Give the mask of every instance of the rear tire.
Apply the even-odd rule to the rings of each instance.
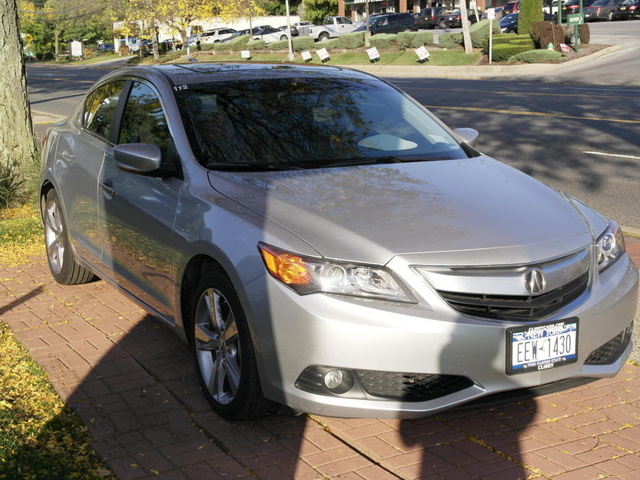
[[[47,259],[51,274],[57,283],[65,285],[74,285],[87,283],[95,279],[94,273],[77,263],[69,242],[65,220],[57,193],[55,189],[51,189],[42,200],[41,211],[44,227],[44,235]]]
[[[438,24],[438,28],[442,29],[446,29],[447,28],[447,24],[446,21],[442,20],[440,20]]]
[[[227,420],[234,421],[255,418],[265,415],[272,405],[262,394],[252,340],[246,319],[238,297],[230,281],[221,270],[206,273],[201,279],[192,295],[190,309],[190,338],[192,351],[196,364],[199,382],[205,396],[215,412]]]
[[[319,41],[325,41],[329,39],[330,37],[328,33],[324,32],[323,32],[318,36]]]

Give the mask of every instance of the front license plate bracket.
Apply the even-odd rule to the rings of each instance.
[[[511,375],[520,374],[550,369],[577,362],[578,340],[578,318],[567,319],[533,325],[529,325],[507,328],[507,345],[506,374]]]

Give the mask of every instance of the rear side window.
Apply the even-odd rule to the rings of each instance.
[[[111,82],[100,87],[87,97],[83,118],[84,126],[87,130],[105,139],[109,139],[115,111],[119,101],[125,82],[123,80]]]

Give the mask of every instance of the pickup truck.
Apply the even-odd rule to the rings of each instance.
[[[349,18],[341,16],[333,16],[324,18],[323,25],[317,26],[298,26],[299,36],[311,36],[315,41],[322,41],[331,38],[335,38],[343,34],[350,33],[354,31],[359,25],[352,22]]]

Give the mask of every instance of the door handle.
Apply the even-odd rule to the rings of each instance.
[[[101,183],[100,187],[106,199],[112,199],[115,194],[115,189],[113,186],[113,182],[110,180],[105,180],[105,181]]]

